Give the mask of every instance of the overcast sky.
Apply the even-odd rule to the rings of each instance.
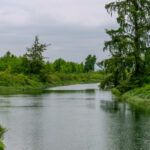
[[[26,52],[26,48],[31,46],[33,42],[35,35],[39,36],[41,42],[48,43],[52,44],[44,54],[48,57],[50,61],[54,61],[57,58],[63,58],[70,61],[76,61],[78,62],[83,61],[88,54],[96,54],[99,60],[106,58],[108,54],[103,54],[103,47],[104,41],[108,38],[105,32],[105,28],[113,28],[115,25],[115,21],[107,13],[105,9],[105,4],[113,0],[1,0],[0,11],[0,56],[4,55],[5,52],[9,50],[10,51],[18,56],[23,54]]]

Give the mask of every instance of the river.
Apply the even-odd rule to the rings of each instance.
[[[75,85],[58,87],[45,90],[43,93],[12,95],[5,95],[0,97],[0,124],[1,124],[8,129],[4,137],[4,142],[6,146],[6,150],[150,150],[150,115],[145,114],[125,103],[117,102],[111,92],[98,90],[98,84],[83,84],[81,85]]]

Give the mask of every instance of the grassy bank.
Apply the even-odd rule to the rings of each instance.
[[[9,73],[1,73],[0,76],[0,94],[6,94],[25,93],[30,93],[30,92],[34,93],[38,92],[36,93],[42,92],[43,89],[56,86],[67,85],[83,83],[93,83],[100,82],[104,77],[105,76],[99,73],[86,73],[74,74],[76,73],[71,74],[59,73],[51,74],[49,77],[49,78],[48,82],[42,82],[40,81],[38,76],[26,76],[22,74],[12,74],[8,72]]]
[[[119,100],[124,101],[130,104],[136,108],[146,112],[150,113],[150,85],[148,84],[149,85],[144,85],[144,86],[140,88],[136,88],[127,92],[123,94],[122,94],[116,89],[112,89],[112,93],[118,96],[119,98]]]

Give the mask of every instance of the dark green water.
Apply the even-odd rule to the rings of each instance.
[[[46,91],[42,94],[38,94],[5,96],[0,97],[0,123],[9,130],[5,135],[4,142],[6,145],[6,150],[150,150],[150,116],[147,115],[124,103],[115,102],[115,99],[110,92],[99,91],[97,84],[87,84],[83,85],[77,85],[54,88]]]

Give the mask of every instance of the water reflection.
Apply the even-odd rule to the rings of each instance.
[[[95,91],[95,89],[87,89],[83,90],[45,90],[44,94],[45,93],[84,93],[82,92],[87,93],[94,93]]]
[[[144,115],[136,109],[132,107],[125,103],[120,103],[116,101],[106,101],[102,100],[100,105],[101,109],[103,109],[105,112],[110,114],[112,118],[113,119],[109,121],[108,125],[110,126],[109,130],[109,134],[113,137],[111,137],[111,148],[114,150],[149,150],[150,148],[150,120],[149,116],[146,116]]]
[[[119,103],[115,101],[109,101],[101,100],[100,106],[105,112],[114,113],[118,113],[116,112],[120,111]]]

